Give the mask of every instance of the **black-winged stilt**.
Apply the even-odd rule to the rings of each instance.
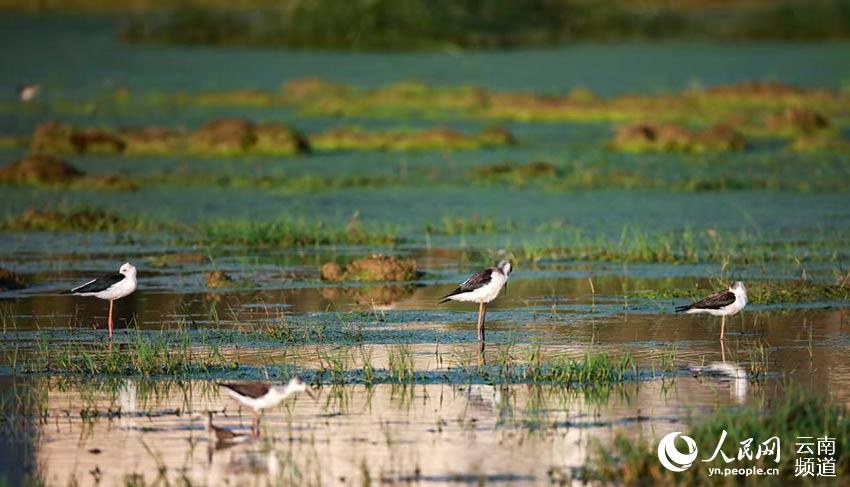
[[[129,263],[125,263],[120,268],[118,273],[111,273],[90,281],[63,293],[82,296],[92,296],[109,301],[109,316],[108,320],[109,336],[112,337],[113,333],[113,305],[114,301],[122,298],[134,292],[137,286],[137,281],[136,276],[137,272],[135,267]]]
[[[224,445],[244,441],[248,439],[248,435],[244,433],[239,433],[223,427],[217,426],[213,423],[213,411],[207,411],[206,430],[209,436],[210,441],[214,441],[218,445]]]
[[[449,301],[470,302],[479,302],[479,313],[477,325],[478,341],[484,342],[484,324],[487,304],[497,298],[503,287],[505,287],[512,268],[511,263],[506,260],[501,260],[497,266],[484,269],[475,274],[462,283],[454,290],[441,298],[439,305]]]
[[[726,317],[734,315],[741,311],[747,304],[747,291],[743,282],[737,281],[725,291],[718,292],[699,301],[685,306],[679,306],[675,308],[676,312],[683,312],[689,314],[694,314],[703,313],[722,317],[721,326],[720,340],[724,340],[725,325]]]
[[[312,389],[301,377],[296,375],[284,386],[259,382],[237,383],[219,383],[231,397],[241,404],[252,409],[255,417],[252,429],[255,435],[259,433],[259,416],[262,410],[274,407],[294,394],[303,392],[313,399],[316,399]]]
[[[41,84],[26,84],[18,87],[18,93],[19,97],[22,102],[28,102],[32,100],[40,93],[41,89]]]

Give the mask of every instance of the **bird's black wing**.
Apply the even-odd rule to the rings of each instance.
[[[676,308],[677,313],[693,309],[719,309],[729,305],[735,302],[736,298],[735,294],[730,291],[723,291],[709,296],[704,299],[686,306],[681,306]]]
[[[112,273],[93,280],[72,289],[65,294],[78,294],[97,293],[108,289],[119,282],[126,278],[125,276],[119,273]]]
[[[454,290],[450,293],[441,297],[439,304],[449,301],[449,297],[472,291],[489,284],[492,278],[492,274],[495,268],[487,268],[475,274],[462,283]]]
[[[259,382],[248,382],[246,383],[220,383],[219,386],[229,389],[242,396],[256,398],[260,397],[268,393],[270,387],[268,384]]]

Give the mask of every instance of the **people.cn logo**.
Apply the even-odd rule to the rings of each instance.
[[[681,432],[672,432],[663,437],[659,443],[657,452],[659,460],[664,467],[673,472],[683,472],[689,468],[696,459],[698,453],[695,441],[690,436],[681,435]],[[688,449],[687,453],[682,453],[676,447],[675,440],[680,434]]]

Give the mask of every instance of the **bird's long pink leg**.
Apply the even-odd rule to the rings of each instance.
[[[723,317],[722,315],[721,328],[720,339],[721,341],[724,340],[725,324],[726,318],[725,314]]]
[[[485,339],[485,334],[484,325],[486,314],[486,303],[480,303],[478,321],[477,326],[478,340],[483,343]]]
[[[108,321],[109,333],[109,337],[112,338],[113,334],[113,319],[112,315],[113,311],[113,302],[114,301],[110,300],[109,313]]]

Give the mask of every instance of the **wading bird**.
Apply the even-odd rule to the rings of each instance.
[[[109,336],[112,337],[113,333],[113,305],[114,301],[122,298],[134,292],[137,286],[137,281],[136,276],[137,272],[135,267],[129,263],[125,263],[120,268],[118,273],[111,273],[62,293],[83,296],[92,296],[109,301],[109,316],[108,320]]]
[[[734,315],[741,311],[747,304],[747,290],[742,281],[736,281],[728,290],[716,293],[697,302],[683,306],[679,306],[675,308],[676,312],[683,312],[689,314],[693,314],[704,313],[722,317],[721,326],[720,340],[724,340],[725,325],[726,317]]]
[[[214,441],[217,446],[225,446],[229,444],[245,441],[249,437],[244,433],[239,433],[223,427],[217,426],[213,423],[213,411],[207,411],[207,417],[206,428],[210,441]]]
[[[27,84],[18,87],[18,94],[21,101],[26,103],[32,100],[40,93],[41,89],[41,84]]]
[[[470,302],[479,302],[479,313],[477,325],[478,341],[484,342],[484,326],[487,304],[497,298],[503,287],[505,287],[512,268],[511,263],[503,259],[496,267],[489,267],[475,274],[462,283],[454,290],[441,298],[439,305],[449,301]]]
[[[219,386],[224,388],[232,398],[241,404],[252,409],[254,413],[254,419],[252,430],[256,436],[259,431],[259,421],[261,411],[275,406],[294,394],[303,392],[313,399],[316,399],[312,389],[301,377],[296,375],[284,386],[257,382],[247,383],[220,383]]]

